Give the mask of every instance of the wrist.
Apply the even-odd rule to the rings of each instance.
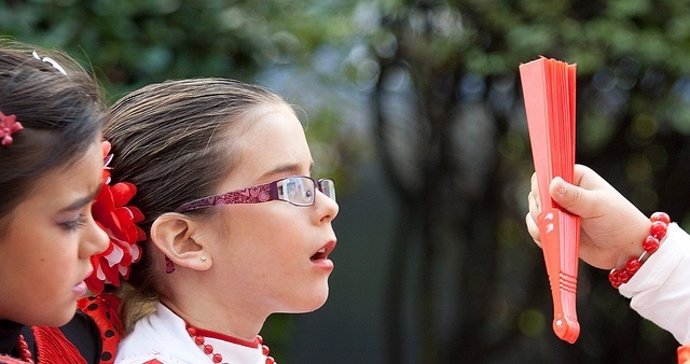
[[[646,236],[631,249],[624,264],[618,264],[616,268],[612,269],[609,274],[609,280],[613,287],[617,289],[621,285],[628,282],[650,256],[657,251],[663,238],[666,234],[670,220],[668,214],[661,212],[656,212],[650,217]]]
[[[649,236],[652,223],[649,217],[641,213],[640,213],[639,220],[633,223],[629,223],[627,222],[623,223],[629,233],[627,240],[623,246],[617,249],[617,258],[612,268],[623,267],[631,258],[639,256],[645,252],[642,242]]]

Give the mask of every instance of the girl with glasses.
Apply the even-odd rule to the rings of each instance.
[[[114,104],[106,118],[105,136],[112,144],[113,159],[111,165],[113,179],[131,182],[138,188],[133,202],[146,216],[140,225],[148,235],[141,261],[133,265],[127,287],[122,291],[124,323],[129,333],[120,344],[116,363],[274,363],[259,334],[267,317],[274,313],[302,313],[316,310],[324,304],[328,295],[328,278],[334,267],[329,257],[337,242],[331,224],[338,212],[332,180],[311,178],[313,161],[302,126],[291,107],[279,96],[261,87],[225,79],[191,79],[153,84],[131,93]]]

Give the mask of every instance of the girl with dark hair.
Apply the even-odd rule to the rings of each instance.
[[[90,257],[106,248],[107,236],[97,225],[91,214],[92,203],[102,184],[103,157],[101,143],[101,130],[103,109],[99,86],[74,60],[60,53],[5,40],[0,46],[0,362],[96,363],[100,354],[99,333],[92,321],[81,313],[75,315],[76,301],[88,291],[84,280],[93,272]],[[51,328],[64,325],[61,329]]]
[[[311,312],[323,305],[328,297],[328,279],[334,264],[328,257],[337,243],[331,224],[338,212],[333,183],[327,179],[316,180],[311,177],[313,161],[302,126],[291,107],[280,97],[261,87],[224,79],[194,79],[153,84],[133,92],[116,102],[107,115],[104,135],[113,145],[112,176],[115,181],[126,180],[137,186],[137,194],[132,201],[146,216],[141,225],[148,235],[141,261],[134,265],[123,295],[123,321],[130,332],[119,346],[116,363],[274,363],[258,334],[268,316],[276,312],[293,313]]]

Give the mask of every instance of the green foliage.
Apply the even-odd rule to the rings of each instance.
[[[118,1],[98,0],[34,1],[9,1],[0,3],[0,33],[10,35],[22,41],[66,50],[71,54],[94,67],[105,84],[116,94],[140,85],[165,79],[206,76],[229,76],[245,79],[250,78],[259,70],[265,67],[293,62],[306,62],[313,49],[326,40],[342,39],[351,31],[342,18],[322,16],[336,9],[326,6],[308,6],[309,1],[278,1],[270,2],[232,1],[126,0]]]

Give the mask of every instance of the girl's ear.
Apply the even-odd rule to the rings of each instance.
[[[150,239],[175,265],[195,270],[208,270],[212,265],[212,261],[211,256],[208,252],[204,243],[194,238],[196,230],[199,228],[199,222],[193,220],[183,214],[171,212],[162,214],[153,223],[151,228]]]

